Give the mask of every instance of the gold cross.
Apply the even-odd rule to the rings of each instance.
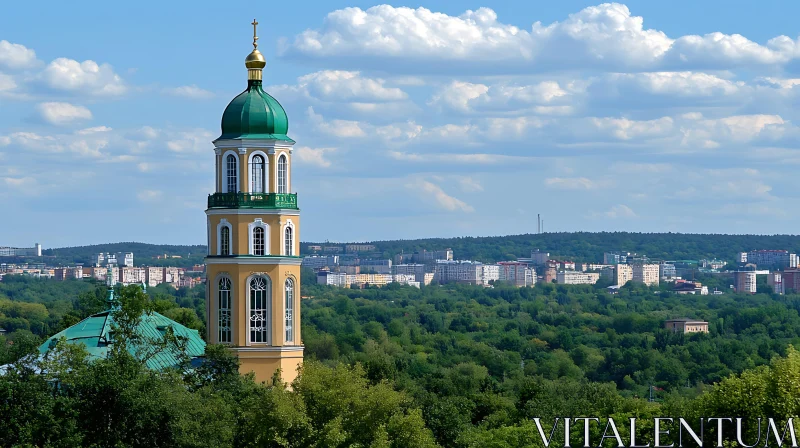
[[[257,43],[258,38],[256,34],[256,28],[258,24],[258,23],[256,19],[253,19],[255,20],[251,23],[253,26],[254,30],[253,39],[253,43],[254,49],[256,49],[258,44]]]

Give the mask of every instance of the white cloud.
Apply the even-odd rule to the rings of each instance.
[[[207,130],[197,129],[199,130],[184,132],[179,132],[167,140],[167,148],[176,153],[201,153],[210,150],[211,144],[214,134]]]
[[[323,116],[314,112],[314,108],[310,106],[307,110],[307,115],[309,120],[320,132],[342,138],[363,137],[367,135],[360,122],[348,120],[325,120]]]
[[[115,73],[109,64],[99,64],[90,60],[80,62],[65,58],[57,58],[47,66],[42,75],[46,83],[53,89],[73,92],[96,96],[114,96],[124,94],[127,88],[121,77]]]
[[[181,97],[193,99],[204,99],[211,98],[215,95],[213,93],[207,90],[201,88],[195,85],[188,86],[182,86],[171,88],[167,88],[163,89],[163,93],[168,95]]]
[[[7,92],[11,91],[17,88],[17,84],[14,79],[14,78],[9,75],[0,72],[0,93]]]
[[[484,187],[477,181],[470,177],[465,176],[459,178],[458,181],[461,189],[465,192],[475,192],[484,191]]]
[[[407,99],[406,93],[397,87],[386,87],[384,79],[362,77],[359,71],[348,71],[325,70],[303,76],[298,79],[298,87],[304,89],[311,96],[326,101],[346,101],[369,102],[398,101]]]
[[[388,61],[396,62],[391,68],[408,72],[439,71],[457,71],[466,66],[480,72],[491,73],[527,70],[590,68],[618,71],[654,71],[660,69],[690,69],[697,68],[722,69],[748,65],[770,65],[783,64],[797,56],[800,48],[797,41],[785,36],[778,36],[761,45],[737,34],[728,35],[717,32],[702,36],[690,35],[670,38],[662,31],[644,28],[644,18],[632,15],[627,6],[614,2],[589,7],[568,16],[565,20],[547,25],[536,22],[527,30],[501,22],[494,11],[488,8],[467,11],[457,17],[431,11],[422,7],[416,9],[381,5],[364,10],[354,7],[337,10],[328,14],[321,29],[303,31],[281,49],[282,57],[324,60],[339,66],[370,66],[384,68]]]
[[[602,214],[604,217],[613,219],[620,218],[633,218],[637,217],[636,213],[629,207],[623,204],[619,204],[613,206],[608,210]]]
[[[41,118],[48,123],[56,125],[64,125],[73,123],[78,121],[91,120],[93,115],[90,110],[85,107],[63,102],[46,102],[37,105],[37,110]]]
[[[27,68],[33,66],[36,62],[36,56],[34,51],[20,44],[11,43],[5,40],[0,40],[0,65],[15,69]]]
[[[547,188],[562,190],[593,190],[603,185],[603,183],[599,183],[584,177],[564,178],[556,177],[554,178],[547,178],[544,183]]]
[[[461,200],[449,195],[443,191],[441,187],[431,182],[420,179],[418,180],[412,180],[406,187],[416,192],[440,209],[446,211],[451,211],[474,212],[474,208],[470,205]]]
[[[658,119],[641,121],[633,120],[625,118],[611,118],[607,117],[599,118],[594,117],[590,121],[597,130],[611,135],[620,140],[628,140],[637,139],[645,137],[655,137],[664,136],[670,133],[673,129],[674,120],[670,117],[663,117]]]
[[[331,161],[326,158],[328,154],[335,152],[337,148],[312,148],[303,146],[295,148],[294,151],[295,156],[302,162],[318,166],[323,168],[327,168],[331,166]]]

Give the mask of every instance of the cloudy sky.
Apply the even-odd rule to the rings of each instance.
[[[213,141],[219,134],[219,120],[227,102],[247,85],[243,60],[250,50],[252,17],[259,18],[260,49],[266,57],[265,88],[287,109],[295,146],[293,182],[303,214],[302,241],[342,241],[536,232],[536,213],[542,213],[547,231],[610,230],[736,233],[795,233],[800,210],[798,183],[800,128],[800,27],[796,23],[800,5],[793,2],[679,1],[631,1],[626,3],[482,1],[380,5],[362,1],[238,2],[147,2],[122,6],[101,2],[46,2],[35,12],[21,2],[5,5],[0,21],[0,245],[30,246],[35,241],[49,247],[123,241],[197,244],[205,242],[205,200],[213,185]]]

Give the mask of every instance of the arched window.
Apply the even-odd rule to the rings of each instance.
[[[265,178],[265,161],[262,155],[256,155],[252,157],[251,166],[251,193],[266,193],[265,186],[266,185]]]
[[[237,161],[235,155],[229,154],[226,159],[227,187],[227,193],[235,193],[239,191],[237,184]]]
[[[253,230],[253,255],[258,255],[262,256],[266,254],[265,251],[265,233],[263,227],[254,227]]]
[[[293,228],[287,225],[285,229],[284,242],[284,255],[290,256],[293,255],[293,250],[294,246],[293,241]]]
[[[293,279],[288,278],[285,283],[285,342],[293,342],[293,327],[294,305],[294,290]]]
[[[230,255],[230,229],[227,225],[220,228],[220,236],[219,234],[220,242],[220,251],[219,255],[226,256]]]
[[[278,186],[277,184],[278,193],[283,194],[288,193],[287,182],[287,159],[284,153],[278,158]]]
[[[269,343],[270,325],[271,294],[269,286],[269,281],[265,277],[259,276],[251,279],[249,287],[250,291],[250,314],[249,318],[250,328],[250,342],[257,343]]]
[[[218,288],[218,343],[231,343],[231,279],[222,277],[219,281]]]

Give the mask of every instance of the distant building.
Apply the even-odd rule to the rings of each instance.
[[[392,261],[388,259],[365,259],[361,260],[359,264],[362,272],[384,274],[392,274]]]
[[[699,261],[699,267],[706,268],[714,270],[722,270],[727,263],[724,261],[715,258],[711,260],[704,259]]]
[[[689,319],[673,319],[665,321],[665,328],[674,332],[687,334],[690,333],[709,333],[708,322],[704,321]]]
[[[497,264],[499,268],[499,280],[520,287],[533,286],[535,283],[536,275],[535,270],[529,267],[525,263],[517,262],[499,262]]]
[[[558,284],[595,284],[599,280],[600,274],[598,273],[588,273],[571,270],[557,271],[556,278]]]
[[[311,245],[307,246],[307,251],[316,253],[318,252],[322,252],[322,246],[318,245]]]
[[[674,293],[681,294],[709,295],[708,287],[701,284],[702,283],[682,280],[677,280],[673,288]]]
[[[434,281],[438,283],[443,284],[452,282],[474,284],[474,285],[483,284],[483,263],[464,260],[437,260],[434,272]]]
[[[376,246],[372,244],[350,244],[345,246],[345,252],[348,253],[371,252],[376,252]]]
[[[399,275],[412,275],[415,277],[416,281],[424,283],[426,271],[426,266],[423,264],[418,263],[414,264],[398,264],[392,266],[392,274]]]
[[[739,259],[740,263],[748,263],[755,264],[760,269],[774,268],[775,269],[798,268],[798,256],[785,250],[756,250],[745,253],[740,253]]]
[[[518,261],[529,264],[535,266],[544,266],[550,258],[550,253],[546,252],[542,252],[538,249],[536,249],[531,252],[530,258],[519,258]]]
[[[659,275],[661,279],[666,280],[671,280],[677,277],[677,273],[675,265],[670,263],[664,262],[659,264]]]
[[[484,264],[482,267],[482,272],[481,279],[483,285],[488,285],[500,279],[500,266],[495,264]]]
[[[543,276],[544,283],[548,284],[552,283],[555,280],[557,280],[557,269],[554,267],[548,267],[545,269],[544,278]]]
[[[615,284],[619,286],[624,286],[629,281],[633,280],[633,271],[631,266],[626,264],[616,264],[615,269]]]
[[[768,284],[773,288],[773,292],[780,295],[785,294],[785,290],[783,280],[782,272],[770,272],[767,276]]]
[[[0,257],[26,257],[31,256],[42,257],[42,249],[41,244],[35,242],[34,247],[30,248],[22,248],[10,247],[4,246],[0,247]]]
[[[325,271],[320,271],[317,275],[317,282],[318,284],[349,288],[354,285],[359,287],[370,286],[384,286],[392,282],[406,284],[411,286],[420,287],[420,282],[416,282],[414,275],[370,274],[354,274],[336,273]]]
[[[60,281],[75,279],[81,280],[83,277],[83,267],[63,267],[59,268],[54,268],[54,279]]]
[[[302,260],[302,267],[317,270],[328,267],[329,268],[333,267],[337,265],[339,260],[339,256],[333,255],[327,256],[323,256],[314,255],[310,256],[305,256]]]
[[[124,285],[137,284],[141,284],[146,282],[148,269],[141,267],[120,267],[118,281]]]
[[[747,293],[756,294],[756,285],[757,280],[755,271],[738,271],[734,273],[734,291],[742,293]]]
[[[635,282],[639,282],[649,286],[659,286],[659,278],[660,268],[658,264],[637,264],[639,263],[631,265],[633,278],[631,279]]]
[[[153,287],[165,282],[165,273],[163,267],[146,267],[145,270],[145,281],[146,285]],[[128,269],[127,267],[122,269]]]
[[[603,264],[611,265],[622,264],[626,264],[630,262],[629,258],[636,257],[636,254],[632,254],[628,252],[613,251],[611,252],[604,252],[603,259]]]
[[[119,252],[117,253],[99,253],[93,256],[93,264],[98,267],[107,266],[129,267],[133,267],[134,263],[134,254],[131,252]]]
[[[782,272],[782,281],[784,292],[793,292],[795,293],[800,292],[800,269],[787,269]]]
[[[421,252],[417,252],[413,255],[412,260],[416,263],[431,263],[435,262],[439,260],[444,260],[449,261],[453,260],[453,253],[452,249],[447,248],[449,249],[429,251],[425,250]]]
[[[343,250],[341,246],[323,246],[322,251],[325,253],[341,253]]]
[[[339,266],[336,270],[341,273],[352,274],[350,275],[360,274],[361,272],[361,266],[355,265],[357,266],[349,266],[345,265],[343,266]]]

